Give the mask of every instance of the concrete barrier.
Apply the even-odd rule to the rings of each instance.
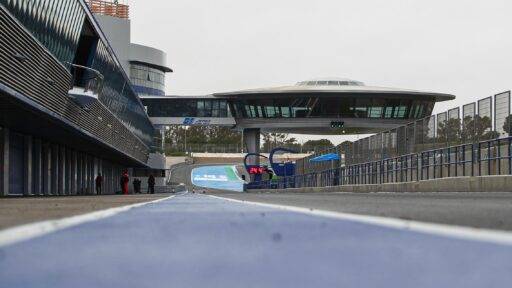
[[[378,184],[334,186],[326,187],[312,187],[281,189],[268,189],[252,190],[248,193],[254,192],[263,193],[313,193],[340,192],[363,193],[386,192],[512,192],[512,176],[492,176],[470,177],[453,177],[411,182]]]

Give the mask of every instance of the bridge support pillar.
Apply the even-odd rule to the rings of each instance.
[[[251,129],[253,128],[249,129],[244,129],[243,132],[243,136],[245,144],[246,152],[249,153],[260,153],[260,130],[259,128]],[[259,165],[260,160],[259,157],[250,157],[248,160],[248,164],[253,165]]]

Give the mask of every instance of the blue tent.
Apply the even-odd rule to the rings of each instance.
[[[338,154],[332,153],[328,153],[330,154],[325,154],[311,159],[308,161],[313,162],[318,162],[333,161],[340,160],[340,156]]]

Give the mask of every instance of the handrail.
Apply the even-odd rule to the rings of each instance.
[[[104,77],[98,70],[88,67],[68,62],[65,63],[70,66],[71,72],[73,77],[70,86],[70,91],[74,87],[80,87],[84,88],[85,92],[91,91],[95,94],[100,94],[103,88]]]

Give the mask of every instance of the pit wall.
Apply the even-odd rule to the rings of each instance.
[[[410,182],[396,183],[356,185],[350,185],[323,187],[310,187],[298,188],[249,190],[249,193],[317,193],[336,192],[359,193],[392,192],[397,192],[401,193],[408,192],[512,192],[512,176],[481,176],[479,177],[454,177]]]

